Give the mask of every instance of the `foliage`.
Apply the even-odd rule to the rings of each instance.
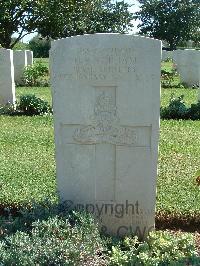
[[[18,87],[16,88],[17,94],[17,100],[19,100],[20,96],[23,95],[27,94],[27,93],[31,94],[35,94],[37,98],[38,97],[41,98],[46,101],[50,104],[51,104],[52,100],[51,91],[50,87],[27,87],[29,88],[25,87]]]
[[[17,104],[17,109],[23,113],[23,114],[28,115],[34,115],[47,114],[51,112],[51,109],[48,103],[48,102],[45,101],[35,96],[36,95],[26,94],[28,95],[24,95],[20,96],[20,100],[18,106]]]
[[[136,13],[136,18],[142,22],[138,26],[140,29],[140,34],[145,34],[158,39],[164,40],[168,42],[171,50],[175,49],[179,42],[188,40],[192,39],[198,30],[200,26],[200,22],[199,18],[200,12],[199,0],[186,0],[182,1],[178,0],[138,0],[141,5],[141,10]]]
[[[177,75],[176,65],[175,67],[174,63],[172,69],[169,70],[161,69],[161,84],[163,88],[172,88],[174,85],[174,79]],[[169,62],[168,60],[167,62]]]
[[[177,234],[175,237],[171,232],[166,232],[158,231],[150,234],[146,242],[139,242],[137,237],[131,238],[125,238],[122,242],[115,246],[112,246],[111,259],[110,265],[116,266],[127,265],[146,265],[151,266],[160,265],[185,265],[191,263],[190,265],[197,265],[196,263],[200,262],[200,260],[194,246],[194,241],[192,237],[188,234]]]
[[[0,43],[2,47],[7,48],[13,48],[17,42],[21,40],[24,36],[33,31],[36,29],[38,14],[36,14],[36,10],[38,5],[40,1],[38,0],[7,0],[5,1],[0,1]],[[18,37],[12,40],[12,37],[13,33],[18,33]]]
[[[177,98],[173,98],[175,97],[172,94],[170,101],[169,106],[162,108],[161,109],[161,118],[168,119],[187,119],[188,117],[188,109],[185,104],[183,100],[184,96],[182,95]]]
[[[29,48],[27,43],[23,43],[22,41],[18,41],[13,48],[13,50],[28,50]],[[12,38],[12,42],[13,44],[16,40],[16,38]]]
[[[168,57],[163,61],[166,62],[172,62],[172,59],[169,57]]]
[[[3,265],[105,265],[118,266],[125,265],[183,265],[187,264],[192,265],[198,265],[200,259],[195,249],[195,244],[192,234],[183,233],[174,233],[166,231],[151,232],[146,241],[142,242],[136,237],[126,237],[122,239],[116,239],[101,237],[97,225],[89,214],[74,212],[68,212],[67,204],[53,204],[46,200],[40,204],[33,204],[30,209],[20,208],[20,216],[14,218],[11,214],[7,217],[2,216],[0,222],[1,233],[0,238],[0,260]]]
[[[133,17],[127,8],[130,6],[123,1],[114,3],[110,0],[77,0],[79,1],[71,0],[54,0],[50,1],[46,0],[8,0],[4,1],[0,1],[0,44],[5,48],[13,48],[17,42],[23,38],[27,33],[38,31],[44,37],[60,38],[79,34],[101,32],[127,32],[132,26],[131,21]],[[17,31],[18,36],[13,43],[12,41],[12,35]]]
[[[39,61],[32,65],[26,66],[23,73],[23,77],[24,81],[27,86],[43,86],[47,85],[48,87],[48,80],[47,82],[48,72],[48,67],[43,64]]]
[[[192,104],[188,112],[188,115],[190,119],[195,120],[200,120],[200,101],[195,104]]]
[[[65,0],[49,1],[45,0],[40,7],[41,18],[38,24],[38,32],[44,37],[50,37],[54,39],[59,38],[72,36],[77,35],[81,35],[85,33],[91,33],[115,32],[122,33],[126,32],[133,27],[132,23],[133,15],[128,11],[129,5],[123,1],[115,2],[108,0],[85,0],[71,1]]]
[[[176,98],[172,95],[168,106],[163,108],[161,106],[161,118],[166,119],[185,119],[200,120],[200,102],[195,103],[197,104],[192,104],[191,107],[187,107],[183,101],[184,95],[182,95]]]
[[[0,260],[3,265],[86,265],[86,263],[92,263],[89,265],[94,265],[98,263],[105,262],[102,252],[105,249],[96,225],[90,215],[74,213],[70,214],[64,213],[60,214],[60,218],[57,214],[57,209],[46,209],[44,205],[43,207],[47,213],[43,212],[45,216],[49,215],[50,216],[39,220],[37,216],[32,216],[28,215],[28,212],[24,212],[22,218],[12,218],[12,216],[8,222],[2,220],[1,227],[4,234],[0,243]],[[13,226],[16,232],[12,234],[10,228],[13,229]],[[32,221],[26,218],[31,218],[36,220]]]
[[[0,115],[7,114],[8,115],[12,115],[15,111],[15,105],[10,103],[8,103],[4,105],[0,105]]]
[[[33,51],[33,53],[34,57],[39,58],[45,58],[49,57],[50,44],[50,40],[48,40],[37,35],[38,36],[33,37],[29,42],[29,49]]]

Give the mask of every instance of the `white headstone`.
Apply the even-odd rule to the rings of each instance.
[[[13,52],[14,51],[1,48],[0,51],[0,105],[4,105],[8,103],[14,104],[15,102],[15,92],[14,75],[13,56]]]
[[[29,50],[26,50],[27,61],[27,65],[32,65],[33,63],[33,52]]]
[[[22,80],[24,69],[27,65],[27,54],[25,50],[15,50],[14,52],[13,50],[13,54],[14,70],[14,79],[16,84],[20,84],[22,81]]]
[[[101,226],[102,231],[114,235],[136,234],[143,239],[154,226],[158,146],[160,102],[160,76],[161,42],[153,39],[131,35],[109,34],[90,35],[78,36],[64,39],[53,42],[50,57],[54,112],[58,190],[62,199],[68,201],[69,206],[76,209],[81,208],[95,214]]]
[[[189,86],[197,85],[199,81],[199,77],[200,57],[200,51],[192,49],[187,49],[183,50],[177,50],[173,51],[173,59],[175,63],[177,66],[177,71],[178,71],[180,75],[181,81],[182,82]]]

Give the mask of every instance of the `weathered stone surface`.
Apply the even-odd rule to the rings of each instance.
[[[24,68],[27,66],[27,54],[25,50],[16,50],[14,51],[13,52],[14,71],[14,77],[15,83],[19,84],[22,83],[23,80],[22,80]]]
[[[27,65],[32,65],[33,63],[33,52],[30,50],[26,50],[27,61]]]
[[[67,200],[70,207],[77,209],[81,208],[94,213],[100,223],[102,230],[112,235],[138,234],[142,239],[147,235],[148,231],[154,229],[158,145],[160,101],[160,76],[161,42],[156,40],[137,36],[113,34],[96,34],[79,36],[64,39],[53,42],[50,57],[51,77],[54,114],[58,189],[62,200]]]
[[[181,81],[182,82],[189,86],[197,85],[199,81],[199,77],[200,59],[200,51],[192,49],[186,49],[184,50],[177,50],[173,51],[173,59],[177,66],[177,71],[178,71],[180,75]]]
[[[13,104],[15,101],[15,91],[14,76],[13,57],[13,52],[14,51],[1,48],[0,51],[0,105],[4,105],[8,103],[9,103]]]

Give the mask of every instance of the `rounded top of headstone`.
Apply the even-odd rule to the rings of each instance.
[[[140,46],[141,44],[146,45],[146,44],[154,46],[158,46],[157,48],[159,49],[161,45],[161,41],[151,38],[138,35],[129,34],[109,33],[97,33],[93,34],[90,34],[78,35],[60,39],[52,41],[51,44],[51,51],[53,51],[56,47],[68,45],[72,47],[80,46],[84,45],[89,47],[93,46],[100,47],[103,43],[107,43],[107,46],[110,47],[114,46],[117,47],[123,47],[125,43],[132,46],[136,45]]]

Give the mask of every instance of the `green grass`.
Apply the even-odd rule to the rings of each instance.
[[[200,170],[200,121],[179,121],[170,120],[166,121],[161,121],[159,149],[159,161],[158,165],[159,171],[157,189],[157,209],[160,211],[171,211],[179,213],[187,213],[200,212],[200,188],[195,181],[195,174],[197,170]]]
[[[172,62],[171,61],[167,62],[163,62],[162,60],[161,64],[161,68],[166,71],[171,71],[172,67]]]
[[[1,131],[0,136],[0,187],[1,185],[0,201],[2,204],[7,203],[14,204],[26,202],[27,203],[34,199],[40,201],[47,197],[51,199],[55,199],[55,173],[54,150],[53,128],[52,117],[23,117],[25,116],[18,117],[0,116]]]
[[[55,193],[56,189],[55,178],[54,144],[53,133],[53,117],[23,117],[25,116],[18,117],[0,116],[1,129],[0,136],[0,184],[1,188],[0,203],[16,203],[29,202],[33,199],[40,201],[48,197],[53,200],[56,200]],[[157,209],[160,211],[169,211],[187,213],[200,212],[200,189],[194,181],[195,172],[200,169],[200,121],[161,121],[159,156],[159,169],[157,189],[158,189],[157,200]],[[176,96],[185,95],[185,102],[188,105],[197,101],[197,89],[162,89],[161,105],[165,107],[168,103],[172,93]],[[51,104],[51,93],[49,87],[41,88],[31,88],[21,87],[16,89],[18,99],[20,95],[29,93],[34,94],[39,97],[46,100]],[[167,62],[166,67],[171,67]]]
[[[40,62],[44,64],[48,67],[49,65],[49,58],[34,58],[34,64],[36,62]]]
[[[17,87],[16,90],[17,100],[19,100],[19,98],[21,95],[28,94],[34,94],[38,97],[49,102],[49,104],[52,104],[51,90],[50,87]]]
[[[172,95],[175,97],[179,97],[178,96],[184,95],[184,100],[187,106],[189,106],[193,103],[195,103],[197,102],[198,94],[198,90],[196,89],[184,89],[176,88],[178,89],[171,88],[173,89],[162,89],[161,94],[161,105],[162,107],[167,106]]]
[[[162,89],[161,95],[162,93],[161,102],[161,106],[165,106],[169,104],[170,97],[173,95],[177,97],[183,94],[184,95],[184,99],[187,105],[191,105],[191,103],[193,103],[197,102],[198,92],[198,90],[196,89]],[[16,87],[17,99],[19,99],[19,96],[25,94],[35,94],[36,96],[48,101],[51,105],[52,100],[50,87],[18,87],[17,89]]]

